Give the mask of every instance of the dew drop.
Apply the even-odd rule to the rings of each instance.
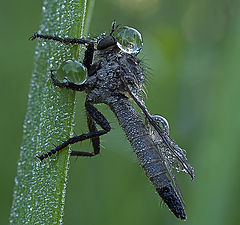
[[[65,81],[71,82],[78,85],[82,84],[86,81],[87,75],[87,71],[85,67],[79,62],[75,60],[68,60],[64,62],[63,62],[59,68],[57,72],[57,79],[61,82],[67,82]]]
[[[159,115],[152,115],[152,119],[157,122],[157,124],[161,130],[165,132],[169,135],[169,125],[167,120],[163,117]]]
[[[139,53],[142,48],[143,44],[142,38],[140,33],[135,29],[127,26],[120,26],[114,31],[113,35],[116,39],[117,41],[117,46],[124,52],[130,54],[135,54]]]

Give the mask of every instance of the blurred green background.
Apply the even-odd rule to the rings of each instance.
[[[164,0],[96,0],[89,34],[96,35],[109,30],[113,20],[137,28],[143,35],[144,47],[140,56],[150,68],[148,82],[148,96],[146,103],[151,113],[163,115],[169,121],[171,135],[181,147],[186,148],[189,161],[195,169],[196,178],[193,182],[186,174],[175,174],[185,198],[188,220],[184,222],[177,220],[163,204],[141,169],[135,156],[116,120],[105,105],[99,107],[112,124],[113,131],[102,138],[102,154],[94,159],[71,159],[65,209],[64,224],[132,225],[175,224],[183,223],[192,225],[239,224],[240,181],[239,177],[240,143],[240,103],[240,0],[174,0],[170,1]],[[12,200],[12,194],[22,136],[22,127],[27,105],[27,98],[33,65],[33,58],[36,43],[26,40],[34,31],[38,30],[41,19],[41,9],[42,1],[14,1],[2,1],[0,9],[1,39],[0,43],[1,81],[0,93],[2,106],[0,112],[1,124],[0,128],[1,148],[0,166],[1,178],[0,224],[7,224]],[[78,99],[76,133],[86,131],[85,127],[83,103],[85,95],[79,94]],[[86,142],[73,147],[73,149],[91,149],[90,143]]]

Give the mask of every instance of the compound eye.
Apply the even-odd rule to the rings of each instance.
[[[97,49],[99,50],[103,50],[111,46],[112,46],[116,45],[116,39],[112,36],[107,36],[103,38],[98,42]]]
[[[70,82],[79,85],[84,84],[87,78],[87,71],[85,67],[79,62],[75,60],[67,60],[62,63],[57,71],[57,78],[60,82],[64,83],[65,82]]]
[[[140,52],[142,48],[143,44],[143,41],[140,33],[135,29],[131,27],[119,25],[115,31],[113,32],[113,36],[116,38],[117,42],[117,46],[124,52],[130,54],[136,54]]]

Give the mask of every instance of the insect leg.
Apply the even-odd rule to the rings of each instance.
[[[88,71],[88,73],[92,64],[94,51],[94,44],[95,43],[91,42],[87,45],[87,48],[84,55],[83,64],[87,69]]]
[[[89,156],[93,156],[99,154],[100,150],[100,140],[99,136],[95,136],[97,137],[91,138],[91,140],[94,152],[93,153],[89,153],[88,157]],[[95,120],[92,117],[87,110],[87,122],[90,133],[95,132],[99,131],[97,129]],[[71,154],[71,156],[82,156],[82,154],[86,154],[86,152],[76,151],[72,151]]]
[[[90,132],[86,134],[83,134],[79,136],[75,136],[65,141],[60,145],[53,149],[47,153],[40,155],[35,156],[41,160],[42,160],[54,154],[63,149],[69,145],[72,144],[89,139],[94,139],[92,138],[98,137],[107,133],[111,130],[111,128],[107,120],[90,102],[86,101],[85,106],[88,113],[91,117],[97,124],[101,126],[102,130],[97,130]],[[70,155],[79,156],[94,156],[100,152],[97,148],[93,150],[95,151],[93,152],[89,152],[73,151]],[[97,142],[92,142],[95,143],[96,146]]]
[[[83,39],[79,38],[63,38],[55,36],[47,35],[38,34],[36,31],[29,39],[29,40],[33,40],[37,38],[41,39],[57,41],[65,44],[87,44],[91,42],[88,40]]]

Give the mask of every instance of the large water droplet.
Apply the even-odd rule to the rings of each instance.
[[[113,35],[116,39],[117,41],[117,46],[124,52],[130,54],[135,54],[139,53],[142,48],[143,44],[142,38],[140,33],[135,29],[127,26],[120,26],[114,31]]]
[[[152,117],[162,131],[167,133],[169,136],[169,125],[167,120],[163,117],[159,115],[152,115]]]
[[[75,60],[68,60],[64,62],[63,62],[59,68],[57,72],[57,79],[61,82],[67,82],[65,81],[71,82],[78,85],[82,84],[86,81],[87,77],[87,71],[85,67],[79,62]]]

